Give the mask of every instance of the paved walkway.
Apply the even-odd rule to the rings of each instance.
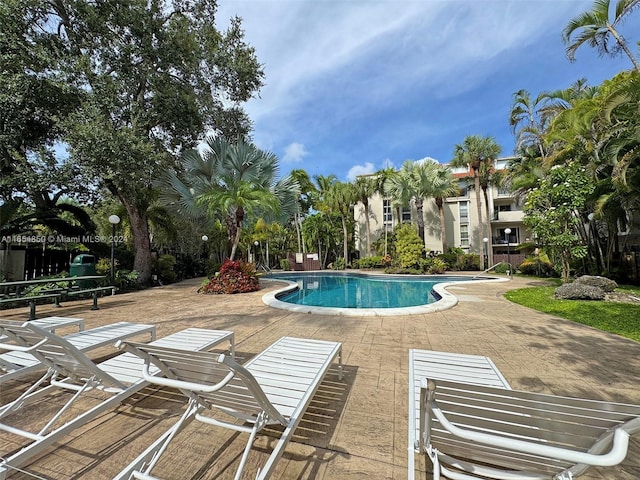
[[[90,301],[68,302],[60,309],[39,305],[38,316],[56,315],[84,317],[87,328],[117,321],[136,321],[157,323],[159,337],[191,326],[234,330],[239,360],[244,361],[284,335],[343,341],[344,382],[330,372],[272,478],[276,480],[335,479],[365,479],[370,480],[407,479],[408,348],[419,348],[490,356],[515,389],[640,404],[640,343],[526,309],[502,299],[504,291],[537,283],[516,277],[509,282],[468,284],[449,288],[461,301],[454,309],[423,315],[388,317],[340,317],[294,313],[265,306],[260,299],[264,292],[227,296],[196,295],[198,280],[100,299],[100,311],[89,311]],[[148,389],[115,411],[104,415],[51,449],[51,453],[28,465],[27,470],[48,479],[109,479],[175,420],[185,406],[181,398],[166,390]],[[229,479],[240,456],[246,436],[193,423],[176,441],[168,460],[157,472],[170,479]],[[583,478],[627,480],[640,479],[640,443],[636,438],[623,465],[601,471],[594,468]],[[251,479],[275,442],[270,436],[260,437],[250,456],[246,477]],[[25,385],[15,381],[3,387],[0,396],[4,400],[14,397]],[[5,318],[26,319],[27,308],[1,312]],[[0,441],[0,452],[7,452],[7,434]],[[108,355],[113,351],[102,350],[93,356]],[[15,478],[30,478],[19,473]]]

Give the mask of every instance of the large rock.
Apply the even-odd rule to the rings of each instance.
[[[555,297],[559,299],[590,300],[604,300],[605,296],[605,291],[601,288],[589,285],[574,282],[569,284],[564,284],[555,290]]]
[[[575,283],[592,286],[600,288],[606,292],[613,292],[618,286],[615,281],[605,277],[599,276],[593,276],[585,275],[577,278],[574,282]]]

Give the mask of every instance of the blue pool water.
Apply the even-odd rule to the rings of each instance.
[[[457,276],[425,276],[415,277],[384,275],[368,275],[335,272],[331,273],[281,274],[270,274],[265,278],[289,280],[298,284],[298,289],[275,296],[280,301],[300,305],[326,307],[365,309],[386,308],[399,308],[423,305],[433,303],[439,300],[439,296],[432,290],[435,284],[462,281],[470,281],[471,277]]]

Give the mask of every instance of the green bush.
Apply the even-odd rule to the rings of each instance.
[[[447,265],[444,261],[439,258],[436,258],[432,260],[431,264],[428,269],[428,273],[431,274],[444,274],[447,269]]]
[[[409,224],[402,224],[396,231],[397,240],[396,241],[396,252],[399,265],[402,269],[411,268],[422,269],[421,261],[424,257],[424,246],[414,227]]]
[[[332,269],[337,270],[344,270],[346,267],[345,259],[342,257],[337,257],[335,261],[333,262],[332,263]]]
[[[502,274],[506,274],[510,269],[509,265],[505,263],[501,263],[499,264],[498,264],[492,269],[495,273]]]
[[[96,275],[110,275],[111,263],[110,258],[99,258],[96,264]],[[114,269],[117,270],[119,266],[119,263],[117,259],[114,259]]]
[[[437,258],[444,262],[450,270],[455,270],[457,269],[458,261],[458,254],[454,253],[443,253],[445,254],[440,254]]]
[[[174,268],[176,264],[176,258],[172,255],[168,254],[164,254],[155,259],[153,269],[154,274],[158,275],[158,277],[162,284],[166,284],[175,282],[177,277]]]
[[[531,275],[545,277],[550,277],[555,276],[553,265],[546,254],[539,254],[541,255],[528,257],[518,266],[518,270],[525,275]]]
[[[477,254],[463,254],[458,256],[457,265],[458,269],[466,271],[473,270],[480,270],[480,256]]]
[[[381,268],[386,267],[385,256],[381,255],[374,256],[362,258],[358,260],[358,264],[359,268],[364,269]]]
[[[285,258],[284,258],[280,260],[280,266],[282,270],[289,271],[291,270],[291,264],[289,260]]]
[[[131,271],[125,270],[118,270],[115,275],[114,283],[120,293],[131,291],[139,290],[144,287],[138,283],[139,274],[136,270]]]

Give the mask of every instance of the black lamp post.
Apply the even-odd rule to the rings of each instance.
[[[507,254],[508,266],[509,270],[508,271],[508,275],[511,276],[510,252],[510,240],[509,235],[510,237],[511,229],[507,227],[504,231],[505,233],[507,244]]]
[[[202,235],[201,239],[203,243],[202,244],[202,252],[200,260],[200,264],[202,269],[202,271],[206,276],[207,274],[207,266],[208,254],[207,243],[209,239],[207,235],[205,234],[206,235]]]
[[[114,255],[115,245],[116,225],[120,223],[120,219],[116,214],[109,216],[108,219],[112,226],[111,245],[111,256],[110,269],[111,285],[113,285],[115,281],[114,268],[114,264],[115,260]]]

